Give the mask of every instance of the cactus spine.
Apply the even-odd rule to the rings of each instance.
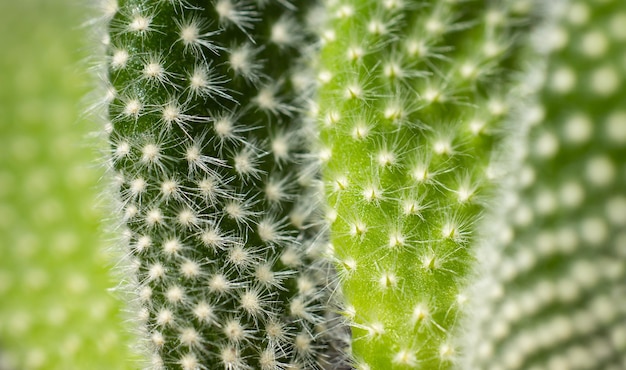
[[[505,95],[510,82],[505,74],[516,68],[517,54],[514,36],[519,11],[524,11],[528,2],[328,0],[330,19],[322,35],[324,41],[319,72],[319,120],[323,145],[320,151],[324,166],[333,244],[348,308],[345,313],[353,320],[353,351],[359,369],[433,369],[450,368],[458,358],[452,336],[456,329],[455,322],[464,301],[459,289],[465,284],[472,257],[470,246],[475,239],[475,226],[492,186],[489,164],[508,105]]]
[[[471,294],[476,306],[468,347],[474,348],[479,337],[482,344],[465,366],[469,369],[622,369],[626,367],[626,261],[626,135],[626,92],[624,58],[626,43],[626,7],[622,1],[559,1],[548,5],[548,26],[537,31],[536,47],[547,51],[547,66],[534,103],[519,117],[530,131],[522,143],[525,155],[513,175],[513,189],[504,199],[504,212],[487,218],[487,223],[496,224],[495,243],[486,243],[481,252],[487,262],[480,274],[484,277]]]
[[[314,40],[306,25],[308,12],[317,6],[313,1],[238,1],[121,0],[110,22],[109,77],[113,95],[109,110],[112,167],[119,178],[121,198],[140,311],[154,355],[153,367],[173,369],[321,369],[331,360],[335,369],[338,360],[329,355],[338,318],[326,309],[332,289],[328,263],[319,256],[327,245],[320,226],[318,172],[307,148],[307,137],[313,126],[302,112],[313,81],[300,61]]]

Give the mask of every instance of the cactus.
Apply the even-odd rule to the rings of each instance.
[[[302,59],[315,38],[307,26],[307,14],[317,8],[315,1],[193,1],[127,0],[112,8],[107,49],[111,99],[109,104],[111,165],[119,184],[120,203],[127,232],[130,278],[155,368],[180,369],[304,369],[339,368],[341,359],[332,353],[342,334],[339,315],[333,314],[329,301],[334,288],[330,265],[322,256],[327,244],[320,213],[319,173],[307,146],[307,138],[315,127],[303,113],[313,81]]]
[[[319,69],[319,117],[322,146],[319,150],[325,165],[325,178],[334,250],[348,308],[345,313],[353,322],[353,351],[359,369],[422,369],[451,368],[458,358],[453,337],[457,329],[455,323],[465,300],[459,291],[468,280],[476,225],[493,186],[489,166],[492,153],[500,139],[508,104],[506,93],[511,83],[510,73],[518,69],[519,46],[515,38],[529,2],[355,0],[330,2],[330,20],[322,34],[324,42]]]
[[[626,368],[625,284],[626,264],[626,124],[623,52],[626,41],[626,8],[617,0],[562,0],[539,6],[532,0],[459,1],[395,0],[107,0],[105,48],[107,165],[114,185],[123,284],[133,319],[126,326],[138,328],[144,368],[171,369],[443,369]],[[121,334],[117,303],[103,289],[110,285],[95,236],[101,214],[84,207],[94,202],[92,188],[97,172],[79,167],[88,152],[71,145],[83,132],[65,133],[73,118],[65,104],[47,103],[48,96],[81,94],[73,75],[42,85],[27,66],[13,72],[34,51],[10,41],[8,58],[0,60],[2,111],[15,118],[0,130],[0,235],[0,368],[124,369],[138,366],[126,349],[127,334]],[[40,33],[32,44],[44,45],[49,67],[63,63],[62,34]],[[534,31],[533,51],[524,48],[532,3],[549,25]],[[10,4],[22,13],[45,10],[44,3]],[[59,28],[65,17],[47,17],[40,22]],[[337,310],[351,322],[353,339],[350,355],[346,323]],[[9,18],[10,29],[19,30],[18,16]]]
[[[0,370],[58,369],[77,370],[133,369],[133,357],[128,349],[129,336],[124,327],[119,304],[107,290],[114,284],[108,273],[109,260],[99,226],[103,213],[95,207],[97,193],[96,184],[101,171],[91,165],[98,154],[81,143],[91,128],[86,119],[79,119],[77,101],[88,91],[78,60],[86,56],[78,50],[83,47],[81,30],[68,24],[79,25],[82,16],[66,1],[0,2],[0,22],[7,31],[0,34],[2,53],[0,60],[0,198]]]
[[[529,132],[519,144],[522,152],[501,202],[507,206],[485,218],[493,229],[493,239],[481,246],[479,255],[484,264],[478,273],[481,278],[469,295],[475,303],[468,325],[467,347],[473,349],[465,364],[466,369],[626,369],[626,190],[626,131],[624,50],[626,46],[626,7],[622,1],[573,1],[547,3],[548,26],[536,31],[535,47],[546,53],[547,62],[534,100],[522,108],[517,121]]]

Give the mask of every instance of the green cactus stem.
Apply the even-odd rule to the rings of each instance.
[[[112,93],[109,109],[112,166],[119,180],[122,210],[129,237],[127,249],[132,261],[134,286],[155,368],[176,369],[307,369],[338,368],[342,365],[332,348],[344,331],[338,330],[339,318],[327,307],[333,288],[330,264],[320,256],[327,246],[320,214],[319,172],[309,152],[307,140],[315,125],[302,113],[314,82],[301,60],[315,40],[307,25],[307,15],[318,5],[313,1],[238,1],[121,0],[111,19],[108,72]]]
[[[470,320],[474,322],[468,347],[474,346],[480,336],[482,344],[468,363],[468,369],[626,369],[626,213],[626,89],[624,55],[626,48],[626,3],[610,1],[558,1],[547,6],[548,26],[537,32],[536,47],[546,51],[548,62],[535,101],[520,117],[520,124],[528,125],[528,134],[523,144],[524,155],[514,173],[514,184],[503,200],[503,212],[487,217],[486,222],[496,225],[495,243],[487,243],[480,253],[488,262],[481,273],[484,277],[471,294],[477,308]]]
[[[0,370],[62,369],[67,370],[102,370],[135,368],[128,346],[129,336],[123,325],[120,305],[107,290],[113,285],[107,266],[109,261],[99,228],[103,214],[95,208],[98,190],[96,185],[102,171],[92,165],[98,154],[83,143],[91,127],[86,119],[79,119],[80,101],[87,91],[79,60],[87,55],[79,51],[85,47],[79,28],[81,13],[67,1],[32,0],[0,3],[0,14],[2,55],[0,59],[0,211]]]
[[[516,29],[521,27],[528,2],[357,0],[327,1],[330,20],[322,31],[323,45],[318,78],[320,82],[318,114],[322,145],[320,155],[325,164],[325,180],[329,205],[328,218],[332,225],[332,242],[348,308],[345,313],[353,322],[353,351],[358,369],[450,369],[458,358],[453,338],[457,329],[455,323],[465,300],[460,294],[473,260],[471,246],[475,238],[475,227],[493,186],[489,166],[493,149],[500,140],[503,119],[508,111],[507,91],[511,84],[507,75],[518,69]]]

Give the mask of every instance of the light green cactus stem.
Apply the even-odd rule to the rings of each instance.
[[[475,234],[474,229],[491,189],[489,161],[500,134],[509,103],[505,96],[510,86],[507,76],[518,68],[514,34],[528,2],[356,0],[328,1],[330,20],[322,35],[324,41],[319,76],[319,118],[323,145],[320,156],[326,163],[325,175],[332,226],[332,239],[348,307],[346,314],[353,320],[353,351],[359,369],[439,369],[452,367],[458,357],[452,337],[464,299],[459,293],[472,262],[471,246]]]
[[[624,56],[626,51],[626,3],[615,1],[560,1],[549,6],[553,24],[538,32],[536,46],[549,50],[545,79],[539,90],[536,103],[520,118],[532,124],[525,144],[525,155],[516,174],[515,192],[505,198],[504,224],[497,236],[499,240],[495,247],[484,248],[483,254],[490,261],[481,285],[472,295],[477,306],[473,338],[482,337],[482,344],[469,364],[469,369],[626,369],[626,89]],[[503,224],[488,217],[487,222]]]
[[[307,15],[317,4],[312,1],[238,1],[232,0],[198,1],[126,0],[111,10],[108,72],[113,96],[109,108],[112,165],[119,180],[122,205],[130,241],[127,249],[133,260],[135,287],[141,315],[154,354],[153,366],[171,369],[299,369],[340,368],[340,359],[333,354],[338,317],[326,308],[333,288],[329,275],[329,264],[319,256],[327,244],[320,226],[318,172],[306,146],[313,124],[302,114],[312,83],[308,72],[299,61],[315,39],[307,29]]]
[[[79,120],[80,100],[87,91],[79,60],[86,56],[79,51],[84,47],[79,26],[82,20],[71,1],[32,0],[15,2],[0,2],[0,14],[2,55],[0,59],[0,254],[0,370],[59,369],[75,370],[92,369],[135,369],[128,348],[128,335],[123,325],[119,304],[107,290],[114,284],[109,276],[102,237],[98,231],[102,213],[95,210],[98,177],[102,175],[91,163],[99,155],[82,143],[92,127],[84,120]]]

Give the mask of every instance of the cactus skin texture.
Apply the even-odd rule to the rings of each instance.
[[[111,9],[108,74],[113,96],[109,106],[111,159],[119,184],[136,294],[149,345],[153,351],[152,367],[172,369],[303,369],[340,368],[339,359],[330,354],[340,317],[327,309],[332,287],[330,263],[320,256],[328,245],[321,226],[319,173],[305,143],[315,124],[302,113],[314,79],[300,61],[315,35],[307,30],[307,13],[317,5],[311,1],[198,1],[126,0]]]
[[[77,27],[81,21],[80,12],[67,1],[30,0],[15,2],[0,2],[0,14],[2,55],[0,59],[0,207],[0,370],[64,369],[71,370],[133,369],[132,357],[128,348],[128,333],[123,327],[119,304],[107,290],[113,284],[108,272],[108,259],[99,229],[103,214],[95,209],[97,193],[96,184],[101,171],[91,165],[98,153],[82,144],[90,127],[87,120],[78,118],[79,101],[87,91],[79,62],[84,56],[81,32]]]
[[[465,298],[459,294],[473,260],[470,246],[475,238],[475,227],[493,186],[490,178],[489,163],[493,149],[500,140],[503,119],[509,103],[505,97],[510,82],[505,74],[517,69],[518,47],[513,37],[527,8],[528,2],[436,1],[380,1],[340,0],[328,2],[330,19],[322,35],[324,41],[318,78],[320,82],[318,114],[322,145],[320,155],[325,164],[324,178],[329,205],[328,215],[338,269],[348,307],[346,313],[353,321],[353,351],[358,369],[441,369],[453,367],[458,357],[453,338]]]
[[[626,48],[626,4],[621,1],[563,1],[549,6],[550,25],[538,32],[536,46],[547,49],[548,61],[536,101],[520,118],[531,123],[525,145],[525,154],[516,173],[513,193],[505,197],[504,227],[500,228],[499,243],[482,251],[483,256],[499,256],[492,259],[479,288],[472,295],[476,304],[474,338],[482,337],[481,344],[468,369],[626,369],[626,134],[626,89],[624,55]],[[476,348],[476,341],[469,341],[468,346]]]

